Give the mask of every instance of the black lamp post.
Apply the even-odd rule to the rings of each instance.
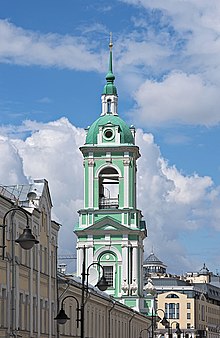
[[[149,329],[151,328],[152,324],[150,324],[148,328],[145,328],[141,330],[139,334],[139,338],[142,338],[142,332],[147,331],[149,335]]]
[[[108,283],[104,275],[104,269],[102,265],[98,263],[93,263],[88,266],[86,271],[85,262],[85,258],[86,248],[84,245],[83,249],[83,253],[82,274],[82,284],[81,303],[81,307],[79,304],[78,300],[73,296],[67,296],[62,300],[61,307],[60,311],[54,319],[57,320],[58,324],[64,324],[70,319],[66,314],[63,307],[65,299],[69,297],[71,297],[75,299],[77,303],[77,320],[76,318],[77,324],[77,328],[78,326],[78,322],[80,322],[81,323],[80,328],[80,338],[84,338],[85,336],[84,324],[85,320],[84,315],[85,304],[88,291],[88,282],[89,270],[91,266],[95,265],[99,266],[102,270],[102,275],[95,286],[97,286],[101,291],[105,291],[108,287]],[[80,312],[80,317],[79,315]]]
[[[172,338],[172,333],[170,331],[170,324],[166,317],[165,312],[163,309],[158,309],[154,312],[157,313],[158,311],[162,311],[163,313],[163,318],[164,319],[160,320],[160,322],[164,327],[168,329],[168,334],[169,338]]]
[[[176,324],[176,329],[175,333],[177,334],[177,338],[178,336],[179,338],[182,333],[181,328],[180,330],[179,323],[177,321],[173,321],[170,325],[171,333],[171,338],[172,336],[172,326],[175,322]]]
[[[57,315],[54,319],[58,321],[56,322],[59,324],[64,324],[70,319],[65,312],[64,307],[64,301],[68,298],[72,298],[76,300],[77,304],[77,309],[76,307],[77,313],[77,320],[76,318],[77,325],[77,329],[79,325],[80,324],[78,324],[80,320],[79,316],[80,308],[78,299],[74,296],[70,295],[64,298],[61,303],[61,308]]]
[[[18,211],[24,214],[26,218],[26,227],[23,231],[23,232],[19,237],[19,238],[15,240],[16,239],[12,238],[12,241],[14,241],[17,243],[19,243],[22,248],[26,250],[30,250],[34,245],[39,243],[39,242],[34,236],[29,226],[29,221],[28,214],[24,209],[16,207],[17,208],[13,208],[6,212],[3,218],[3,225],[0,226],[3,228],[2,244],[1,249],[2,247],[2,258],[4,261],[5,255],[5,249],[6,245],[5,240],[5,230],[7,225],[6,222],[6,217],[7,217],[9,213],[13,212],[12,217],[12,233],[13,231],[13,219],[16,212],[17,211]]]
[[[95,265],[99,266],[102,270],[103,273],[101,279],[100,278],[96,285],[101,291],[105,291],[108,287],[108,283],[104,275],[104,269],[102,265],[98,263],[93,263],[88,266],[86,271],[85,263],[86,257],[86,248],[84,245],[83,250],[83,255],[82,274],[82,287],[81,306],[81,333],[80,338],[84,338],[85,336],[84,323],[84,319],[85,299],[85,292],[88,292],[88,282],[89,270],[91,266]],[[86,282],[86,287],[85,284],[85,280]]]
[[[12,256],[11,260],[12,272],[12,278],[11,289],[12,287],[11,296],[11,332],[12,336],[17,336],[16,319],[16,299],[15,295],[16,291],[16,278],[15,280],[16,272],[15,249],[14,242],[18,243],[22,248],[26,250],[30,250],[34,245],[40,243],[34,236],[29,226],[29,218],[28,214],[24,209],[17,207],[11,209],[6,212],[3,218],[3,223],[0,227],[4,228],[3,229],[2,240],[2,245],[0,246],[2,249],[2,259],[5,260],[6,237],[5,233],[7,225],[6,220],[7,216],[12,212],[11,221],[11,229],[12,237],[11,239],[12,243],[11,250]],[[18,239],[15,239],[15,230],[13,224],[13,220],[16,212],[23,213],[26,218],[26,227],[21,234]]]

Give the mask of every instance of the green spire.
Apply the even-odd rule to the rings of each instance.
[[[104,87],[103,94],[110,95],[117,95],[117,90],[114,84],[115,77],[113,73],[112,58],[112,49],[113,45],[112,40],[112,33],[110,33],[110,41],[109,46],[110,50],[109,61],[109,66],[108,73],[106,75],[107,84]]]

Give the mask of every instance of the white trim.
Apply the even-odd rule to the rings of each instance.
[[[116,247],[111,246],[109,249],[105,247],[102,247],[98,249],[95,253],[94,257],[94,261],[98,262],[96,261],[98,261],[98,257],[105,252],[109,251],[115,253],[116,257],[117,255],[118,261],[118,262],[122,262],[122,258],[121,254],[118,249],[114,248]]]
[[[123,178],[122,177],[121,171],[118,166],[117,166],[113,164],[105,163],[99,167],[95,174],[95,178],[98,178],[100,173],[104,168],[108,168],[109,167],[113,168],[118,172],[119,176],[119,178]]]

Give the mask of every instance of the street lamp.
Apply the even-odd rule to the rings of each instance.
[[[88,282],[89,270],[92,265],[96,265],[100,267],[101,267],[103,273],[101,279],[97,282],[96,286],[102,291],[105,291],[108,287],[108,283],[104,275],[104,269],[102,265],[98,263],[93,263],[88,266],[86,271],[85,260],[86,252],[86,248],[84,245],[83,250],[83,255],[82,274],[82,287],[81,306],[81,333],[80,337],[83,338],[85,337],[84,323],[84,319],[85,299],[85,291],[88,292]],[[85,288],[85,281],[87,282]],[[87,280],[86,278],[87,276]]]
[[[5,230],[7,225],[6,222],[6,218],[10,212],[13,212],[11,219],[12,223],[12,234],[14,236],[13,219],[16,212],[17,211],[21,212],[25,215],[26,219],[26,227],[23,231],[23,232],[19,237],[19,238],[15,240],[13,236],[12,237],[12,241],[14,241],[19,244],[22,248],[26,250],[30,250],[34,245],[34,244],[38,244],[39,242],[34,236],[29,226],[29,222],[28,213],[23,209],[16,207],[18,208],[13,208],[6,212],[3,218],[3,225],[0,225],[3,229],[2,244],[1,249],[2,247],[2,258],[4,261],[5,255],[5,246],[6,248],[5,239]]]
[[[161,324],[167,328],[169,326],[169,322],[166,317],[165,311],[162,309],[158,309],[155,311],[156,315],[158,311],[162,311],[164,316],[163,317],[162,321],[161,319],[160,322]]]
[[[162,309],[158,309],[154,312],[157,313],[158,311],[162,311],[164,316],[163,317],[163,318],[160,322],[164,327],[168,329],[168,334],[169,338],[172,338],[172,334],[170,332],[170,324],[166,317],[165,311]]]
[[[172,326],[175,322],[176,324],[176,330],[175,332],[177,335],[178,336],[182,334],[182,332],[179,326],[179,323],[176,321],[174,321],[170,323],[167,319],[165,313],[166,312],[162,309],[157,309],[156,312],[158,311],[162,311],[164,315],[163,319],[160,322],[164,327],[168,329],[168,337],[171,338],[172,338]]]
[[[66,298],[70,297],[74,298],[77,302],[77,328],[78,326],[78,322],[80,322],[81,323],[80,328],[80,338],[84,338],[85,337],[84,322],[84,312],[86,300],[84,299],[87,297],[88,289],[88,282],[89,270],[91,266],[95,265],[99,266],[102,270],[102,275],[95,286],[97,286],[101,291],[105,291],[108,287],[109,286],[107,281],[104,275],[104,269],[102,265],[98,263],[95,262],[89,265],[86,270],[85,264],[85,260],[86,248],[84,245],[83,249],[83,253],[82,274],[82,285],[81,302],[81,306],[79,306],[79,303],[77,299],[73,296],[66,296],[62,301],[61,305],[61,309],[57,315],[54,319],[57,320],[58,324],[65,324],[67,320],[71,319],[66,315],[66,314],[63,307],[64,302]],[[79,311],[80,313],[80,319],[79,316]]]
[[[11,239],[12,243],[11,251],[12,255],[11,261],[12,267],[12,275],[11,280],[12,278],[11,286],[12,290],[11,291],[11,332],[12,336],[17,336],[16,319],[16,297],[15,293],[16,289],[16,270],[15,249],[14,242],[18,243],[22,248],[26,250],[30,250],[34,245],[40,243],[34,236],[29,226],[29,219],[27,211],[18,207],[16,207],[11,209],[6,212],[3,218],[3,223],[0,227],[4,228],[3,229],[2,240],[2,245],[0,246],[2,249],[2,259],[5,260],[6,237],[6,225],[7,227],[6,220],[7,216],[12,212],[11,221],[12,228],[11,226],[12,235]],[[13,225],[13,221],[16,211],[24,214],[26,218],[26,227],[21,234],[18,239],[15,239],[15,229]]]
[[[80,320],[79,316],[80,308],[78,299],[74,296],[70,295],[64,298],[61,303],[61,308],[57,315],[54,319],[58,321],[56,322],[59,324],[64,324],[70,319],[65,312],[64,307],[64,301],[68,298],[72,298],[76,300],[77,304],[77,309],[76,307],[77,313],[77,320],[76,318],[77,325],[77,329],[79,325],[78,324]]]
[[[178,337],[182,334],[182,332],[179,326],[179,323],[177,321],[173,321],[170,325],[171,333],[171,338],[172,336],[172,326],[175,322],[176,324],[176,329],[175,333],[176,333]]]
[[[149,335],[149,329],[151,328],[152,324],[150,324],[148,328],[145,328],[141,330],[139,334],[140,334],[139,338],[142,338],[142,332],[147,331]]]

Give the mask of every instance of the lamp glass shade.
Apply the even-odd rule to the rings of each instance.
[[[104,291],[107,290],[108,286],[109,286],[107,281],[104,275],[103,275],[99,281],[97,282],[96,286],[98,287],[100,291]]]
[[[177,328],[175,332],[176,334],[180,335],[182,332],[180,328]]]
[[[169,328],[169,323],[167,319],[165,318],[167,317],[163,317],[163,318],[160,323],[167,328],[168,326]]]
[[[61,309],[57,315],[54,319],[55,320],[57,320],[57,323],[62,325],[66,323],[68,319],[69,320],[70,319],[66,314],[64,310],[65,309]]]
[[[27,227],[27,228],[24,229],[23,232],[19,237],[19,238],[15,240],[15,242],[20,244],[20,245],[23,249],[27,250],[31,249],[34,245],[34,244],[38,244],[39,242],[34,236],[31,231],[31,229]]]

